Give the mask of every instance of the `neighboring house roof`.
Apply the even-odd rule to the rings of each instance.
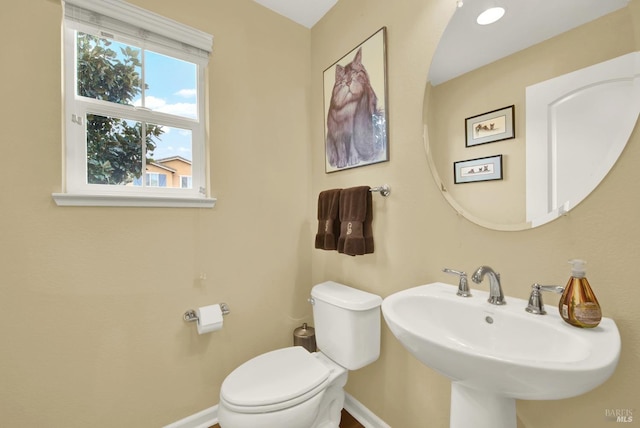
[[[173,156],[171,157],[170,157],[159,159],[154,160],[154,163],[164,163],[175,160],[178,160],[188,164],[191,165],[192,163],[191,161],[180,156]]]
[[[177,161],[182,162],[190,166],[191,166],[192,162],[191,161],[180,156],[173,156],[154,160],[151,162],[149,164],[161,169],[163,169],[172,173],[176,173],[178,170],[170,167],[166,164],[170,162]]]
[[[169,167],[160,163],[156,162],[151,162],[150,165],[152,165],[161,169],[163,169],[173,173],[177,172],[177,170]]]

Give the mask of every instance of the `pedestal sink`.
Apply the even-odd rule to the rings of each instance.
[[[464,298],[456,295],[457,287],[443,283],[434,283],[403,290],[383,299],[382,310],[386,322],[392,332],[408,351],[423,363],[452,380],[450,428],[516,428],[515,399],[552,400],[577,396],[593,389],[607,380],[614,371],[620,355],[621,341],[617,327],[613,319],[603,318],[599,326],[592,329],[582,329],[571,326],[562,320],[556,308],[546,307],[547,315],[534,315],[525,311],[528,301],[507,297],[504,307],[487,303],[488,291],[472,290],[473,297]]]

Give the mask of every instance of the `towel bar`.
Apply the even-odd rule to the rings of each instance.
[[[369,192],[378,192],[384,197],[385,197],[389,196],[391,191],[390,187],[386,184],[384,184],[384,185],[376,187],[370,188]]]

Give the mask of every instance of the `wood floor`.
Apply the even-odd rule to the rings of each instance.
[[[363,428],[365,427],[361,424],[352,416],[345,410],[343,408],[342,412],[341,421],[339,427],[340,428]]]
[[[364,428],[364,426],[362,425],[352,416],[345,410],[343,408],[342,412],[341,421],[339,427],[340,428]],[[219,428],[221,427],[217,424],[210,428]],[[273,427],[276,428],[278,427]]]

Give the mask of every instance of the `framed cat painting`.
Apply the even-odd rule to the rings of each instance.
[[[382,162],[389,160],[388,140],[386,58],[386,27],[383,27],[324,71],[325,159],[325,169],[326,173]]]

